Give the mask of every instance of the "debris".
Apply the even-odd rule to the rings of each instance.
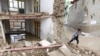
[[[22,54],[23,56],[27,56],[25,52],[22,52]]]
[[[47,54],[50,56],[65,56],[57,50],[54,51]]]
[[[33,44],[29,41],[25,41],[25,46],[32,46]]]
[[[87,50],[85,53],[86,54],[88,54]]]
[[[66,45],[63,45],[63,46],[59,48],[59,49],[63,54],[67,56],[71,56],[72,53],[71,52]]]
[[[58,43],[55,41],[52,42],[53,45]]]
[[[38,43],[42,46],[47,47],[45,46],[50,46],[52,44],[50,42],[44,39],[45,40],[43,40]]]

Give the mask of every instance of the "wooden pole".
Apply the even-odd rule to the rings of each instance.
[[[4,41],[6,44],[6,39],[4,29],[3,24],[1,19],[0,22],[0,23],[2,35]]]

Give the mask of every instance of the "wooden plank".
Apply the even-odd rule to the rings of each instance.
[[[1,16],[0,18],[1,20],[6,19],[42,19],[47,18],[52,16],[38,16],[40,17],[36,16],[24,15],[22,16]]]
[[[0,24],[2,35],[4,42],[6,42],[6,39],[4,29],[3,25],[2,20],[0,20]]]
[[[54,45],[52,46],[45,47],[39,46],[33,46],[20,48],[9,49],[5,50],[5,52],[12,51],[19,51],[28,50],[37,49],[41,49],[52,48],[57,47],[61,47],[61,45]]]

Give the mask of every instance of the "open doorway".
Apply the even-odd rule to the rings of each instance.
[[[40,40],[40,21],[31,19],[27,19],[29,20],[26,20],[26,31],[27,35],[26,33],[26,38],[28,41],[33,40]]]

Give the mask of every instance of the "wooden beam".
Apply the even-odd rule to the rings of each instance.
[[[5,50],[6,52],[11,51],[19,51],[28,50],[39,49],[43,49],[52,48],[61,47],[61,45],[54,45],[52,46],[45,47],[39,46],[35,46],[25,47],[19,48],[9,49]]]
[[[39,16],[27,15],[12,15],[10,16],[0,16],[0,18],[1,20],[6,19],[39,19],[39,20],[51,17],[52,16]]]
[[[4,42],[6,42],[6,39],[4,29],[3,25],[2,20],[0,20],[0,24],[2,35]]]

